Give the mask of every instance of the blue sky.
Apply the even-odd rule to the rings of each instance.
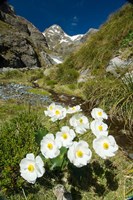
[[[14,6],[17,15],[23,16],[24,17],[34,24],[41,32],[45,30],[45,29],[54,24],[56,24],[60,25],[65,32],[70,35],[82,34],[86,32],[91,28],[97,28],[106,21],[109,15],[117,10],[123,5],[126,3],[126,0],[71,0],[9,0],[9,3]]]

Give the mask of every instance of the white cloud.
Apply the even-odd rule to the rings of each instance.
[[[73,22],[70,24],[73,26],[77,26],[77,23]]]
[[[77,26],[78,22],[78,17],[76,16],[74,16],[72,20],[71,26],[72,25],[73,26]]]

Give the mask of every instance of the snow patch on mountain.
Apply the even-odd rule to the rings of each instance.
[[[52,60],[53,60],[55,64],[59,64],[63,62],[63,61],[59,56],[51,55],[50,56]]]
[[[52,26],[46,29],[45,30],[42,34],[43,34],[45,38],[52,55],[61,56],[62,56],[63,59],[73,51],[81,44],[87,40],[88,36],[88,35],[92,34],[92,33],[97,31],[97,29],[89,29],[89,31],[85,34],[79,34],[71,36],[65,33],[60,26],[56,25],[52,25]]]

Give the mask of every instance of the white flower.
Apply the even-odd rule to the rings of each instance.
[[[84,134],[82,133],[86,132],[86,129],[89,129],[89,122],[87,117],[82,114],[75,114],[75,115],[71,117],[69,123],[70,121],[70,125],[74,127],[76,132],[80,134]]]
[[[60,153],[59,147],[57,143],[54,138],[54,135],[52,134],[46,134],[48,135],[44,136],[41,142],[41,151],[44,157],[47,158],[53,158],[57,157]]]
[[[54,103],[52,104],[48,107],[47,111],[45,111],[45,115],[51,117],[51,121],[56,122],[54,121],[60,120],[64,118],[65,118],[66,114],[66,108],[61,107],[63,106],[57,105],[55,105]]]
[[[59,105],[55,105],[55,103],[51,103],[48,107],[46,111],[44,111],[45,115],[51,117],[51,119],[54,123],[56,120],[60,120],[63,119],[66,115],[66,108],[63,108],[63,107]]]
[[[90,125],[91,129],[93,133],[96,137],[99,137],[103,135],[103,136],[107,136],[108,134],[107,128],[108,128],[107,124],[106,124],[101,120],[93,120]]]
[[[56,142],[57,140],[59,144],[60,142],[60,146],[63,146],[67,148],[72,145],[73,142],[72,141],[75,137],[76,135],[74,131],[74,130],[71,129],[67,126],[63,126],[61,129],[61,131],[56,133]]]
[[[77,106],[70,107],[68,108],[67,113],[71,113],[69,114],[75,113],[83,110],[81,109],[80,105],[75,105]]]
[[[81,167],[87,165],[88,162],[89,164],[92,154],[91,150],[90,150],[87,142],[83,141],[76,142],[74,141],[72,145],[69,149],[67,153],[68,158],[72,164],[73,163],[76,167]]]
[[[51,117],[53,115],[53,111],[55,107],[55,103],[52,103],[48,106],[47,111],[44,111],[45,115]]]
[[[108,117],[106,113],[100,108],[94,108],[93,110],[92,108],[91,114],[94,119],[107,119]]]
[[[115,156],[116,151],[118,150],[118,146],[115,141],[114,137],[110,135],[111,136],[102,136],[98,138],[94,139],[93,143],[93,147],[95,151],[101,158],[105,159],[109,157]]]
[[[33,153],[29,153],[31,154],[27,154],[26,157],[27,158],[23,158],[20,163],[20,172],[22,177],[30,183],[34,184],[35,182],[38,177],[42,177],[45,171],[44,166],[44,164],[40,156],[38,156],[35,158]]]

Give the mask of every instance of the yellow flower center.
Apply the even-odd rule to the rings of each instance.
[[[52,143],[48,143],[47,146],[50,150],[53,149],[53,144]]]
[[[76,109],[75,105],[73,108],[72,106],[72,110],[75,110]]]
[[[77,157],[82,158],[83,156],[83,152],[80,150],[79,149],[76,153]]]
[[[103,147],[106,151],[109,147],[109,144],[106,142],[103,143]]]
[[[60,115],[60,111],[58,110],[56,110],[55,113],[56,115]]]
[[[33,164],[29,164],[28,169],[31,173],[32,172],[34,171],[34,165]]]
[[[53,110],[53,106],[50,106],[49,109],[52,110]]]
[[[98,113],[99,116],[102,116],[102,112],[100,110]]]
[[[63,133],[62,135],[63,139],[67,139],[68,137],[67,133]]]
[[[98,126],[99,131],[103,131],[103,128],[101,124],[100,126]]]
[[[82,124],[83,123],[83,119],[82,118],[78,121]]]

